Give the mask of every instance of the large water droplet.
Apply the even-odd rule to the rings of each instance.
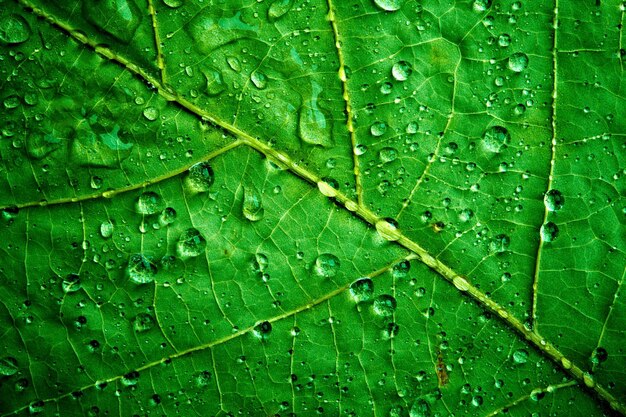
[[[184,4],[184,0],[163,0],[165,4],[171,8],[177,8],[183,5]]]
[[[252,73],[250,78],[252,83],[254,84],[257,89],[265,89],[267,85],[267,78],[263,73],[256,71]]]
[[[301,139],[308,144],[325,146],[330,148],[333,144],[331,123],[326,111],[319,107],[318,98],[322,90],[318,83],[313,83],[311,96],[306,100],[304,100],[299,111],[299,117],[298,132]]]
[[[18,362],[14,357],[6,356],[0,359],[0,375],[5,376],[10,376],[15,374],[18,370]]]
[[[370,128],[370,133],[374,136],[379,137],[383,135],[387,130],[387,124],[381,121],[377,121],[371,125]]]
[[[492,0],[474,0],[473,5],[473,10],[477,12],[483,12],[490,8],[492,3]]]
[[[349,291],[351,296],[355,302],[359,303],[368,301],[372,298],[374,290],[374,286],[373,282],[370,278],[364,277],[365,278],[360,278],[352,283]]]
[[[113,223],[110,221],[106,221],[101,223],[100,228],[100,233],[103,238],[107,239],[111,237],[113,233],[114,227]]]
[[[394,11],[399,10],[402,6],[404,2],[404,0],[374,0],[375,5],[379,7],[381,9],[385,11]]]
[[[505,252],[508,248],[510,244],[510,237],[505,234],[499,234],[493,239],[491,241],[489,245],[490,251],[494,253],[501,253]]]
[[[380,160],[383,164],[388,163],[395,161],[398,157],[398,152],[396,148],[390,147],[383,147],[379,152],[379,156]]]
[[[296,0],[274,0],[271,4],[268,10],[268,14],[267,14],[269,22],[273,22],[279,19],[287,13],[292,7],[295,1]]]
[[[548,211],[553,212],[560,210],[564,204],[564,197],[560,191],[556,189],[551,189],[545,194],[544,198],[544,202],[545,206]]]
[[[159,224],[162,226],[166,226],[171,224],[176,220],[177,214],[176,210],[174,208],[170,207],[166,207],[161,213],[159,216]]]
[[[142,14],[135,2],[127,0],[87,0],[83,2],[83,15],[87,20],[95,25],[105,32],[125,43],[129,43],[134,36],[135,32],[139,26],[142,18]]]
[[[159,112],[157,108],[151,106],[147,107],[143,110],[143,116],[149,121],[156,121],[159,115]]]
[[[147,257],[142,254],[134,254],[130,256],[126,271],[127,275],[131,281],[137,284],[143,284],[153,282],[157,271],[156,265]]]
[[[548,222],[541,226],[541,228],[540,232],[542,240],[546,242],[551,242],[555,240],[558,236],[559,232],[559,228],[558,227],[555,223],[551,222]]]
[[[75,274],[70,274],[64,278],[61,284],[63,290],[65,294],[76,292],[82,288],[80,279],[79,275]]]
[[[509,69],[515,72],[521,72],[528,67],[529,60],[527,55],[521,52],[518,52],[513,54],[509,57],[508,64]]]
[[[214,181],[214,174],[209,162],[201,162],[191,166],[185,179],[186,185],[194,192],[208,192]]]
[[[409,63],[405,61],[399,61],[393,65],[391,70],[393,78],[398,81],[406,81],[411,74],[412,73],[412,69]]]
[[[244,189],[244,193],[242,207],[242,211],[245,218],[251,221],[255,222],[261,220],[264,216],[264,209],[261,196],[257,189],[252,186],[245,186]]]
[[[264,321],[254,326],[253,331],[254,335],[262,340],[266,340],[269,336],[272,330],[272,326],[270,322],[266,321]]]
[[[156,320],[151,314],[147,313],[140,313],[133,319],[133,325],[134,331],[139,333],[148,331],[154,327]]]
[[[182,233],[177,243],[177,252],[180,257],[184,259],[185,258],[196,257],[204,253],[206,246],[206,240],[198,230],[194,228],[189,228]]]
[[[329,253],[323,253],[316,258],[313,270],[316,275],[323,277],[328,278],[336,276],[339,270],[340,266],[340,262],[338,258],[334,255]]]
[[[529,352],[523,349],[519,349],[515,351],[514,350],[512,357],[513,362],[517,364],[523,364],[527,362],[529,357]]]
[[[501,149],[509,143],[511,138],[509,133],[507,129],[501,126],[496,126],[491,127],[484,132],[483,137],[483,144],[486,149],[491,152],[500,152]]]
[[[141,214],[146,215],[150,215],[155,214],[161,211],[164,207],[164,203],[162,198],[158,194],[154,192],[149,191],[141,194],[138,198],[136,204],[136,211]]]
[[[376,298],[373,304],[373,309],[374,313],[382,317],[388,317],[392,316],[395,311],[397,304],[396,300],[393,296],[386,294],[382,294]]]
[[[25,19],[21,16],[13,14],[10,15],[6,15],[0,18],[0,43],[9,45],[22,43],[28,40],[31,34],[31,30],[29,25]]]
[[[430,417],[431,415],[430,408],[427,402],[423,399],[417,399],[412,405],[409,411],[409,417]]]
[[[213,68],[209,68],[201,70],[206,80],[206,94],[211,97],[216,96],[223,92],[226,88],[221,71]]]

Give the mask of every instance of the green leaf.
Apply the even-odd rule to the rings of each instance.
[[[626,165],[623,24],[626,7],[615,2],[466,0],[462,1],[365,0],[360,2],[281,0],[86,0],[80,1],[0,0],[1,115],[0,226],[5,237],[0,247],[0,415],[243,415],[460,416],[526,415],[599,416],[626,413],[626,302],[621,287],[625,277]]]

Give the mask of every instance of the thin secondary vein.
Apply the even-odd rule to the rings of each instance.
[[[556,121],[556,113],[557,91],[558,84],[557,61],[558,52],[557,47],[558,43],[558,0],[554,0],[553,29],[554,32],[552,50],[553,72],[553,81],[551,111],[551,126],[552,134],[550,150],[551,151],[549,172],[546,193],[551,189],[554,177],[554,169],[556,158],[557,132]],[[535,265],[533,277],[532,304],[532,309],[531,316],[533,329],[537,329],[537,309],[539,282],[539,277],[543,244],[543,239],[540,232],[540,237],[535,260]],[[544,210],[542,225],[546,223],[549,212],[547,205]]]
[[[345,61],[342,50],[342,44],[340,38],[333,0],[327,0],[327,4],[329,9],[328,17],[330,21],[332,28],[339,61],[339,67],[338,74],[342,84],[342,94],[345,104],[345,108],[347,120],[347,128],[350,134],[351,146],[351,152],[353,156],[354,176],[355,176],[357,203],[363,205],[363,191],[359,163],[359,157],[355,151],[357,144],[356,136],[353,121],[354,117],[349,94],[347,82],[347,78]]]
[[[153,0],[148,0],[148,7],[152,22],[154,33],[154,38],[156,50],[156,54],[157,64],[160,71],[161,77],[161,81],[163,85],[167,85],[166,74],[166,69],[165,65],[163,52],[161,46],[161,42],[158,28],[157,21],[156,11],[154,5]]]

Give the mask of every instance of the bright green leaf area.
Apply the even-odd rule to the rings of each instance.
[[[401,417],[470,416],[609,416],[626,414],[626,296],[622,287],[626,271],[626,107],[624,19],[626,4],[615,0],[420,0],[0,0],[0,361],[0,416],[358,416]]]

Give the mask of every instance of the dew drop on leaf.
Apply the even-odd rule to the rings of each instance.
[[[516,52],[509,57],[508,64],[509,69],[515,72],[521,72],[528,67],[529,60],[527,55],[521,52]]]
[[[161,226],[166,226],[171,224],[176,220],[177,214],[176,210],[171,207],[167,207],[160,213],[159,218],[159,222]]]
[[[399,10],[402,6],[404,0],[374,0],[374,3],[381,9],[385,11],[394,11]]]
[[[254,272],[264,272],[266,268],[267,268],[269,264],[269,260],[267,256],[263,253],[256,253],[254,258],[252,262],[252,268]]]
[[[386,123],[381,121],[377,121],[370,126],[370,132],[373,136],[378,137],[382,136],[387,130],[387,125]]]
[[[110,221],[106,221],[101,223],[100,228],[100,233],[103,238],[107,239],[111,237],[113,233],[114,227],[113,223]]]
[[[195,374],[194,373],[193,379],[197,388],[204,388],[210,385],[212,376],[211,372],[204,370],[206,371],[201,371]]]
[[[316,258],[314,264],[313,270],[316,275],[326,278],[330,278],[336,276],[339,270],[340,266],[340,262],[338,258],[334,255],[329,253],[323,253]]]
[[[505,234],[500,234],[491,240],[489,245],[490,251],[494,253],[501,253],[505,252],[508,248],[510,244],[510,237]]]
[[[383,338],[388,339],[389,339],[393,338],[397,336],[400,330],[400,328],[398,324],[394,322],[389,322],[385,327],[382,332]]]
[[[484,132],[482,139],[485,149],[491,152],[500,152],[501,149],[510,142],[511,137],[507,129],[501,126],[492,126]]]
[[[234,56],[230,56],[226,58],[226,60],[228,65],[233,71],[237,73],[241,72],[242,68],[240,60],[236,57]]]
[[[591,362],[596,365],[606,361],[608,358],[608,353],[606,349],[602,347],[598,347],[592,351]]]
[[[519,364],[523,364],[527,362],[529,357],[529,352],[523,349],[519,349],[515,351],[514,351],[512,355],[512,359],[514,363]]]
[[[372,298],[374,290],[373,282],[370,278],[364,277],[365,278],[360,278],[353,282],[350,286],[349,293],[353,300],[357,303],[369,301]]]
[[[30,403],[28,409],[29,413],[34,415],[42,413],[44,410],[45,403],[43,401],[39,400],[38,401],[34,401]]]
[[[10,15],[6,15],[0,18],[0,43],[8,45],[17,44],[25,42],[30,38],[31,32],[30,26],[22,16],[12,14]]]
[[[392,316],[395,311],[397,304],[396,300],[393,296],[386,294],[382,294],[376,298],[373,304],[373,310],[376,315],[383,317],[388,317]]]
[[[398,156],[398,152],[396,148],[390,147],[383,147],[379,152],[379,158],[381,162],[383,164],[392,162],[396,160]]]
[[[151,107],[146,107],[143,111],[143,116],[149,121],[154,121],[158,118],[159,114],[158,110],[154,107],[149,106]]]
[[[133,283],[142,284],[153,282],[157,271],[156,265],[147,257],[142,254],[134,254],[130,256],[126,270],[126,274]]]
[[[490,8],[492,3],[492,0],[474,0],[473,5],[473,10],[477,12],[483,12]]]
[[[395,220],[388,218],[377,221],[375,225],[376,229],[380,236],[389,241],[396,241],[401,237],[401,233],[398,228],[397,223]]]
[[[216,96],[223,92],[226,88],[221,71],[213,68],[208,68],[202,71],[202,72],[206,81],[206,94],[211,97]]]
[[[263,219],[264,215],[264,209],[261,196],[257,189],[252,186],[245,186],[244,189],[243,201],[242,206],[242,210],[244,217],[250,221],[255,222]]]
[[[81,281],[79,275],[75,274],[70,274],[64,278],[61,284],[64,293],[72,293],[76,292],[81,289]]]
[[[183,259],[192,257],[196,257],[204,253],[206,246],[206,240],[198,230],[194,228],[189,228],[181,234],[177,243],[177,253]]]
[[[391,71],[393,78],[397,81],[406,81],[411,74],[412,73],[412,69],[409,63],[405,61],[400,61],[392,65]]]
[[[320,145],[326,147],[332,146],[333,142],[331,125],[326,111],[319,106],[319,98],[322,88],[317,83],[313,83],[311,95],[308,99],[304,100],[300,108],[299,113],[298,131],[300,139],[304,142],[313,145]]]
[[[407,124],[406,129],[406,133],[412,135],[417,133],[419,128],[418,124],[415,122],[411,122]]]
[[[430,408],[427,402],[423,399],[418,399],[413,403],[409,412],[409,417],[430,417],[431,413]]]
[[[135,371],[132,371],[122,376],[121,381],[122,385],[127,386],[125,387],[133,386],[137,385],[139,378],[139,372]]]
[[[546,242],[551,242],[557,238],[559,233],[559,229],[557,225],[552,222],[548,222],[541,226],[540,232],[542,240]]]
[[[166,5],[171,8],[177,8],[183,5],[184,4],[184,0],[163,0]]]
[[[155,318],[151,314],[147,313],[140,313],[133,319],[133,327],[134,331],[140,333],[145,332],[153,328],[155,323]]]
[[[266,321],[264,321],[254,326],[253,330],[253,334],[260,339],[264,340],[267,339],[270,334],[272,330],[272,326],[270,322]]]
[[[551,212],[555,212],[563,208],[564,202],[564,197],[560,191],[556,189],[552,189],[545,193],[544,199],[544,203],[547,210]]]
[[[136,204],[136,211],[141,214],[146,215],[150,215],[155,214],[159,212],[164,208],[164,204],[163,200],[157,193],[153,192],[143,192],[138,198]]]
[[[393,277],[397,279],[405,278],[408,274],[410,270],[411,266],[410,262],[408,260],[404,260],[394,265],[391,272]]]
[[[251,81],[256,88],[261,90],[266,88],[267,84],[267,78],[263,73],[256,71],[252,73],[250,77]]]
[[[209,162],[201,162],[191,166],[185,179],[185,183],[190,190],[197,193],[206,192],[208,191],[214,182],[214,174]]]
[[[274,0],[271,4],[268,10],[267,16],[269,21],[273,22],[279,19],[285,15],[292,7],[295,1],[296,0]]]
[[[6,356],[0,359],[0,376],[10,376],[15,374],[18,370],[18,365],[17,361],[14,357]]]
[[[138,7],[133,1],[127,0],[106,0],[102,1],[94,0],[88,0],[83,3],[83,16],[89,21],[105,32],[109,34],[122,42],[129,43],[134,36],[135,32],[141,23],[142,15]]]

